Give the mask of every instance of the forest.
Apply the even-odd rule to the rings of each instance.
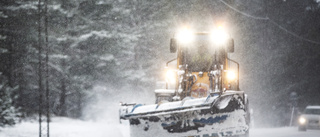
[[[156,82],[162,80],[163,71],[166,62],[176,56],[168,51],[170,39],[179,27],[186,24],[199,31],[205,31],[211,26],[223,22],[235,42],[235,52],[229,56],[240,63],[240,88],[248,94],[255,118],[255,122],[261,126],[287,126],[289,122],[291,107],[295,107],[302,111],[305,106],[312,104],[320,104],[320,9],[320,0],[191,0],[57,0],[48,0],[46,13],[42,2],[39,7],[37,0],[5,0],[0,2],[0,126],[15,124],[20,119],[38,115],[40,95],[49,90],[49,109],[50,115],[86,119],[85,114],[95,112],[93,102],[101,100],[108,102],[118,102],[134,96],[137,101],[144,102],[143,98],[153,98]],[[39,32],[39,27],[43,32],[47,26],[48,35]],[[101,85],[107,87],[102,90],[94,90]]]

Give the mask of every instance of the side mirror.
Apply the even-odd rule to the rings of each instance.
[[[227,52],[229,53],[233,53],[234,51],[234,40],[233,39],[229,39],[227,43]]]
[[[177,44],[176,39],[172,38],[170,40],[170,53],[175,53],[177,49]]]

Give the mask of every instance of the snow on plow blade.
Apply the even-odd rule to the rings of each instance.
[[[186,99],[182,101],[164,103],[160,104],[144,105],[139,104],[131,107],[123,107],[120,111],[120,119],[125,119],[130,121],[130,131],[131,137],[148,137],[152,136],[159,137],[179,137],[183,136],[206,137],[212,137],[229,136],[246,134],[249,128],[247,120],[247,113],[244,98],[244,93],[241,91],[224,92],[223,95],[213,94],[206,98]]]

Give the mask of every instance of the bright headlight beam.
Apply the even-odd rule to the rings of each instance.
[[[299,120],[300,125],[301,124],[305,124],[306,123],[306,119],[304,117],[300,117]]]
[[[176,73],[172,70],[167,70],[166,75],[166,81],[169,83],[174,83],[176,79]]]
[[[194,35],[192,31],[191,30],[187,28],[184,28],[179,31],[178,32],[176,37],[178,41],[179,42],[183,44],[186,44],[192,41],[194,37]]]
[[[236,74],[232,71],[227,71],[227,78],[230,82],[231,81],[236,79]]]
[[[223,28],[222,26],[218,26],[218,28],[212,31],[211,34],[211,38],[214,43],[218,45],[225,44],[227,40],[229,37],[229,36]]]

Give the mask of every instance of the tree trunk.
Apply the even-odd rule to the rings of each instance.
[[[61,91],[59,103],[59,115],[62,116],[66,116],[66,81],[64,75],[61,81]]]

